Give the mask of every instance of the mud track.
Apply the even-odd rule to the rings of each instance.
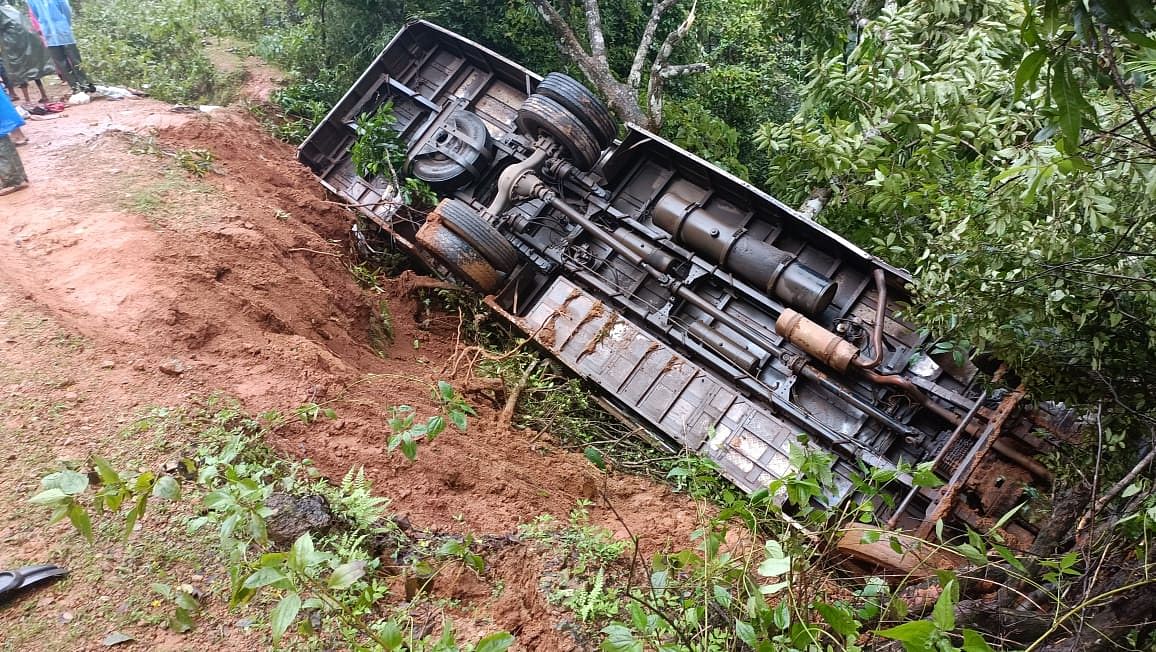
[[[600,472],[580,455],[559,450],[546,436],[498,427],[501,405],[470,397],[479,413],[467,433],[450,432],[422,448],[415,464],[385,450],[390,405],[410,404],[421,414],[433,413],[428,389],[459,344],[455,315],[442,315],[423,330],[413,319],[418,307],[400,284],[374,296],[358,287],[347,268],[346,243],[350,215],[325,199],[318,184],[293,159],[293,149],[268,137],[253,118],[237,108],[196,115],[173,114],[165,104],[142,100],[73,107],[60,120],[32,123],[26,130],[33,143],[21,151],[34,186],[0,201],[0,308],[47,316],[85,341],[71,385],[85,402],[84,423],[107,425],[147,405],[174,405],[217,392],[236,397],[252,412],[276,409],[288,414],[305,401],[330,402],[339,419],[281,428],[271,443],[290,456],[311,458],[329,477],[339,479],[352,466],[364,465],[378,492],[392,499],[391,509],[418,527],[447,532],[505,536],[544,512],[563,519],[579,499],[593,500],[592,520],[625,538],[627,529],[641,538],[644,555],[666,546],[688,547],[699,507],[648,479]],[[562,617],[538,590],[542,560],[532,548],[520,544],[490,555],[486,581],[505,583],[500,595],[474,581],[443,582],[437,593],[462,600],[463,610],[482,628],[503,628],[516,634],[522,650],[571,649],[575,642],[557,627]],[[384,297],[389,303],[396,340],[386,355],[381,357],[368,347],[370,306]],[[213,153],[213,170],[197,181],[158,150],[204,149]],[[96,451],[85,437],[39,441],[49,459],[81,459]],[[0,347],[0,355],[10,364],[48,353],[29,350],[14,340]],[[23,558],[47,543],[34,539],[0,554],[0,562]],[[27,421],[6,424],[20,437],[34,437]],[[40,537],[63,536],[66,530],[52,529]],[[607,499],[626,520],[622,524],[608,507]],[[33,487],[35,476],[18,480]]]

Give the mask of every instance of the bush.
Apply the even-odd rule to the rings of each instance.
[[[194,5],[180,0],[175,2],[114,0],[102,0],[85,5],[84,15],[76,24],[78,42],[91,77],[105,83],[138,88],[161,100],[176,102],[224,102],[231,91],[224,75],[218,72],[205,54],[202,35]]]

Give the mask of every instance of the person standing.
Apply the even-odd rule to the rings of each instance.
[[[25,102],[29,102],[28,83],[35,82],[40,93],[40,103],[48,102],[48,95],[40,78],[55,72],[49,53],[39,35],[33,31],[31,24],[27,17],[5,0],[0,0],[0,57],[5,73],[5,81],[14,97],[15,89],[20,88],[23,92]]]
[[[72,28],[72,10],[68,0],[28,0],[28,4],[33,16],[39,24],[46,44],[59,72],[74,92],[94,92],[95,88],[81,67],[81,59]]]
[[[0,93],[0,197],[27,188],[29,184],[22,162],[16,149],[16,144],[12,138],[14,136],[26,142],[20,129],[24,122],[5,93]]]

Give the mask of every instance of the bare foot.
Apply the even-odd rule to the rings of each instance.
[[[30,183],[26,181],[18,185],[6,188],[0,189],[0,196],[8,195],[19,191],[28,188]]]

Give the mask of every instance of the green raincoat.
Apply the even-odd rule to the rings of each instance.
[[[55,67],[45,46],[39,35],[32,30],[30,22],[20,11],[0,0],[0,52],[8,81],[16,87],[55,73]]]

